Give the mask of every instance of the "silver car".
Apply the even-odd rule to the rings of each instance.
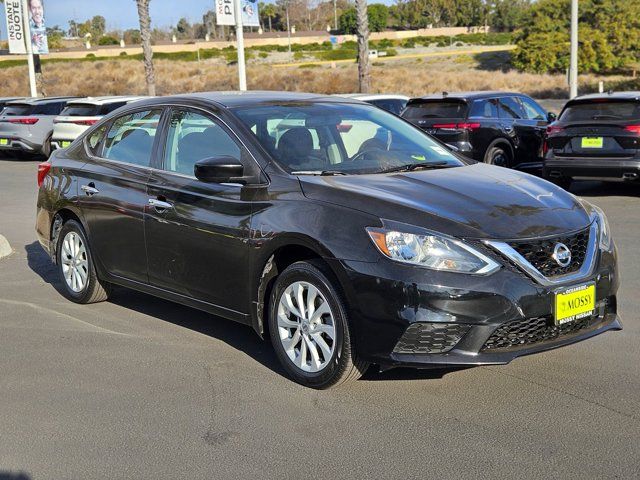
[[[83,132],[98,121],[104,116],[122,106],[145,97],[137,96],[105,96],[101,97],[90,97],[79,99],[69,102],[63,111],[54,120],[54,126],[51,144],[52,149],[65,148]]]
[[[35,154],[40,154],[48,157],[51,151],[51,139],[53,131],[53,122],[55,117],[59,115],[66,105],[68,101],[78,97],[50,97],[48,98],[31,98],[7,103],[5,107],[0,114],[0,152],[5,152]]]

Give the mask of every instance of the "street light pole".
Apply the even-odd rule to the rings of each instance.
[[[289,20],[289,3],[287,0],[285,11],[286,9],[286,23],[287,27],[288,43],[288,48],[289,56],[291,59],[291,32]]]
[[[334,7],[334,30],[338,31],[338,27],[337,10],[337,0],[335,0],[333,1]]]
[[[570,98],[575,98],[578,94],[578,0],[572,0],[571,7],[571,31],[570,54],[570,68],[569,72],[570,92]]]
[[[23,21],[25,37],[27,56],[30,90],[31,97],[37,97],[38,95],[36,84],[35,72],[35,68],[32,44],[32,40],[29,19],[29,9],[28,0],[22,0]]]
[[[235,18],[235,23],[237,47],[238,64],[239,86],[239,91],[247,91],[245,61],[244,42],[243,35],[242,14],[240,4],[240,0],[234,0]]]

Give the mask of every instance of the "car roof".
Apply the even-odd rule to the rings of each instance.
[[[42,104],[46,104],[56,102],[63,100],[69,100],[78,98],[79,97],[67,96],[62,96],[58,97],[32,97],[19,100],[11,101],[13,102],[8,102],[8,105],[15,104],[27,104],[31,105]]]
[[[465,92],[444,92],[437,94],[432,94],[411,99],[411,101],[426,100],[458,99],[461,100],[472,100],[488,98],[492,98],[510,96],[527,96],[517,92],[493,91],[467,91]]]
[[[150,98],[145,96],[98,96],[96,97],[92,97],[78,98],[73,100],[68,103],[71,104],[85,104],[100,105],[104,105],[112,103],[125,102],[130,102],[143,99]]]
[[[375,94],[353,93],[347,93],[343,94],[336,94],[333,96],[338,96],[348,98],[356,99],[367,102],[373,100],[409,100],[409,97],[404,95],[398,94]]]
[[[24,100],[28,97],[0,97],[0,102],[8,102],[20,100]]]
[[[582,95],[572,99],[567,103],[581,102],[579,101],[599,100],[613,99],[620,100],[640,100],[640,91],[626,91],[616,92],[613,91],[605,93],[598,93]]]
[[[220,91],[216,92],[205,92],[159,97],[153,97],[135,103],[141,106],[175,102],[176,101],[207,101],[215,103],[226,108],[233,108],[243,106],[264,105],[293,102],[320,102],[343,103],[364,103],[354,99],[350,99],[323,94],[292,92],[264,91],[247,91],[243,92],[235,91]]]

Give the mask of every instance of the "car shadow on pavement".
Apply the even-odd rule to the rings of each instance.
[[[615,196],[636,197],[640,196],[640,184],[635,183],[588,181],[574,181],[571,186],[569,191],[574,194],[579,196],[586,197],[611,196]]]
[[[282,376],[287,377],[276,356],[268,340],[264,341],[248,326],[218,317],[208,313],[126,288],[116,287],[108,301],[121,307],[189,329],[224,342],[247,355],[271,370]],[[374,364],[361,379],[365,381],[422,380],[438,379],[449,373],[461,370],[461,368],[444,368],[422,369],[396,368],[382,372]],[[57,290],[62,295],[62,287],[55,265],[37,241],[25,246],[29,268]]]
[[[32,477],[31,477],[27,474],[23,472],[19,472],[15,473],[12,472],[0,471],[0,480],[31,480]]]

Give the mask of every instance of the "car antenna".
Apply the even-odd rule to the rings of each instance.
[[[448,96],[448,92],[447,91],[443,91],[442,94],[443,98],[446,98]]]
[[[612,95],[614,92],[615,91],[611,89],[608,91],[608,95]]]

